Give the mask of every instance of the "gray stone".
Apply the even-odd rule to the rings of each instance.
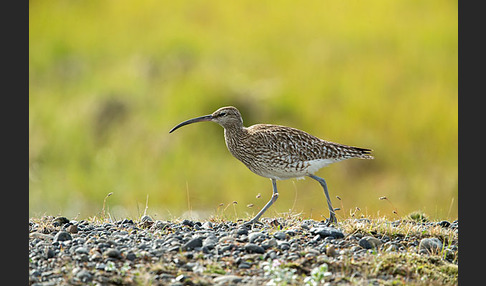
[[[247,269],[251,268],[251,264],[250,264],[247,262],[242,262],[238,265],[238,269]]]
[[[168,223],[158,220],[154,223],[153,227],[156,229],[163,230],[161,229],[167,228],[165,227],[169,224]]]
[[[248,230],[246,228],[242,228],[242,227],[238,229],[237,228],[236,233],[238,235],[248,235]]]
[[[61,217],[63,216],[55,218],[52,222],[53,226],[60,226],[66,224],[70,222],[66,217]]]
[[[54,242],[72,240],[72,235],[65,231],[60,231],[55,235],[54,240]]]
[[[82,246],[81,246],[77,248],[76,247],[75,252],[77,254],[89,254],[89,252],[87,248]]]
[[[344,238],[344,236],[343,232],[335,228],[331,227],[322,227],[314,228],[314,227],[310,229],[310,232],[314,234],[319,234],[321,238],[331,237],[338,238]]]
[[[78,272],[77,271],[76,277],[82,281],[80,282],[90,282],[92,280],[92,276],[90,272],[84,269],[83,269]]]
[[[367,249],[378,249],[382,244],[381,240],[372,236],[365,236],[359,240],[359,245],[364,248]]]
[[[112,258],[121,258],[121,253],[118,249],[112,248],[108,248],[107,250],[103,252],[103,255]]]
[[[439,253],[442,249],[442,242],[437,238],[425,238],[420,241],[419,246],[419,252],[424,254],[428,253],[431,254],[435,254]]]
[[[266,235],[264,233],[260,232],[253,232],[248,235],[249,242],[252,243],[256,242],[258,240],[263,241],[266,237]]]
[[[274,238],[270,238],[272,239],[268,239],[262,242],[261,246],[265,249],[266,249],[277,246],[278,244],[276,239]]]
[[[214,278],[213,280],[215,283],[227,285],[231,285],[242,282],[243,278],[239,276],[233,275],[224,275]]]
[[[279,240],[285,240],[287,236],[288,235],[284,232],[283,232],[279,231],[281,232],[276,232],[274,235],[275,238]]]
[[[203,243],[202,239],[201,237],[197,237],[190,240],[182,246],[182,249],[185,250],[192,250],[196,248],[197,247],[202,247]]]
[[[244,247],[245,251],[247,251],[249,253],[264,253],[265,251],[266,250],[262,247],[256,244],[252,243],[247,243]]]
[[[212,249],[215,247],[218,241],[218,238],[216,236],[212,235],[209,235],[202,243],[202,247],[206,247],[211,250]]]
[[[146,215],[145,215],[141,217],[141,222],[153,222],[153,220],[150,216]]]

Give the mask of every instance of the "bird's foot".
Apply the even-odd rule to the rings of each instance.
[[[332,215],[327,219],[326,220],[325,222],[326,226],[331,226],[337,224],[337,220],[334,214],[330,214]]]
[[[241,225],[247,228],[251,229],[257,224],[261,225],[262,227],[263,225],[263,223],[257,220],[251,219],[253,220],[247,221],[249,222],[245,222]]]

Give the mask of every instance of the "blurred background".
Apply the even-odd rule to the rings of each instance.
[[[169,130],[181,121],[210,113],[222,106],[233,105],[241,111],[246,126],[259,123],[286,125],[304,130],[318,137],[339,143],[373,149],[374,160],[347,160],[322,169],[315,174],[325,178],[339,219],[360,215],[398,217],[419,210],[433,218],[456,219],[458,214],[458,1],[298,1],[218,1],[118,1],[29,1],[29,216],[56,215],[84,218],[99,215],[107,194],[106,209],[115,218],[139,218],[148,205],[147,213],[157,219],[184,217],[206,218],[212,216],[248,218],[257,213],[270,198],[272,191],[271,180],[254,174],[228,152],[224,142],[223,129],[215,123],[200,123],[187,126],[169,135]],[[280,198],[264,215],[271,216],[287,212],[300,213],[306,218],[322,219],[329,214],[321,186],[312,179],[278,181]]]

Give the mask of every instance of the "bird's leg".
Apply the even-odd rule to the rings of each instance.
[[[270,206],[276,201],[278,197],[278,193],[276,183],[276,179],[271,179],[272,181],[273,188],[273,192],[272,196],[270,200],[259,212],[254,218],[249,221],[249,223],[253,224],[258,222],[259,219]]]
[[[331,201],[327,187],[327,185],[326,181],[322,178],[319,177],[312,174],[308,175],[308,176],[314,179],[320,183],[324,190],[325,195],[327,200],[328,207],[330,212],[330,219],[329,217],[328,222],[329,224],[333,223],[337,223],[337,220],[335,214],[334,209],[332,206]]]

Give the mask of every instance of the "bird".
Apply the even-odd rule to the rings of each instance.
[[[260,176],[271,179],[273,191],[271,198],[267,203],[248,223],[254,224],[259,223],[259,219],[278,198],[277,181],[295,178],[299,179],[309,177],[317,181],[323,188],[329,211],[329,218],[325,219],[328,225],[337,223],[336,215],[330,197],[326,181],[322,178],[315,175],[318,170],[333,163],[352,158],[367,159],[375,159],[371,154],[372,149],[349,146],[321,139],[306,132],[295,128],[285,126],[269,124],[256,124],[248,127],[244,126],[241,114],[235,106],[226,106],[218,109],[211,114],[194,118],[181,122],[168,132],[171,133],[183,126],[199,122],[215,122],[224,128],[224,137],[227,148],[231,154],[245,165],[254,173]]]

